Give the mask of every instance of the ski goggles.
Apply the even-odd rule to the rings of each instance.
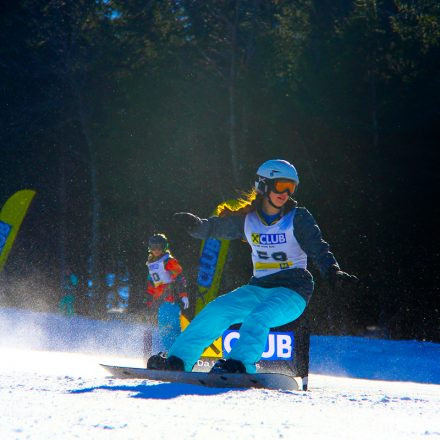
[[[151,244],[147,247],[151,250],[164,250],[164,248],[163,244],[159,244],[153,243],[155,244]]]
[[[294,193],[297,185],[295,181],[283,179],[278,179],[280,180],[272,180],[270,186],[271,190],[276,193],[281,194],[285,192],[288,192],[290,196]]]

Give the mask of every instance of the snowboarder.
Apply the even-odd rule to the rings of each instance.
[[[186,282],[182,272],[182,268],[177,259],[172,256],[169,250],[168,240],[164,234],[156,234],[149,238],[149,255],[146,264],[148,269],[147,286],[146,292],[148,297],[146,301],[150,324],[157,324],[158,331],[153,344],[153,337],[151,332],[147,332],[145,342],[145,349],[146,353],[151,353],[153,348],[159,350],[167,351],[174,341],[180,332],[180,308],[177,301],[181,301],[183,310],[188,309],[189,305],[188,295],[186,291]]]
[[[327,243],[322,238],[320,230],[310,212],[303,207],[298,207],[293,197],[300,182],[295,166],[284,160],[268,160],[258,168],[254,189],[242,201],[237,210],[225,205],[218,217],[202,219],[190,213],[176,213],[173,218],[195,238],[204,239],[209,237],[246,240],[250,244],[253,266],[253,275],[249,283],[215,299],[206,306],[175,341],[165,357],[161,352],[149,358],[146,368],[185,371],[190,371],[202,352],[231,325],[241,323],[240,337],[226,358],[218,361],[211,369],[211,373],[253,373],[264,349],[270,328],[281,326],[297,319],[304,311],[313,291],[314,285],[312,274],[307,270],[308,258],[313,261],[324,278],[334,285],[358,282],[357,278],[341,270]]]

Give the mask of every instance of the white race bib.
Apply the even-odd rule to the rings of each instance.
[[[169,258],[169,253],[164,254],[159,260],[152,262],[147,262],[148,270],[149,268],[149,273],[153,281],[155,287],[164,284],[170,284],[173,280],[171,276],[170,272],[165,269],[166,260],[170,259]]]
[[[247,214],[245,220],[245,236],[252,249],[253,272],[255,277],[259,278],[271,274],[287,269],[298,268],[307,269],[307,256],[300,246],[294,235],[293,219],[297,209],[293,209],[273,225],[264,225],[256,211]]]

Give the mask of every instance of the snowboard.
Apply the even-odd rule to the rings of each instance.
[[[124,379],[145,379],[166,382],[172,382],[199,385],[218,388],[261,388],[277,390],[288,390],[295,391],[299,389],[298,384],[294,377],[283,374],[275,373],[237,374],[229,373],[223,374],[200,372],[190,372],[159,370],[151,370],[143,368],[137,368],[99,364],[115,378]]]

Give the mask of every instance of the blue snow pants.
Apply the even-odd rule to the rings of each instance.
[[[255,373],[256,369],[255,365],[260,359],[265,347],[270,328],[286,324],[298,318],[303,312],[306,306],[306,301],[296,292],[285,287],[265,288],[253,285],[245,285],[215,299],[204,308],[178,337],[168,352],[168,356],[175,355],[184,361],[185,371],[191,371],[203,351],[207,347],[226,330],[233,324],[242,323],[240,330],[240,337],[233,347],[227,358],[241,361],[245,365],[247,373]]]
[[[157,315],[157,330],[153,336],[153,352],[167,352],[181,331],[180,324],[180,307],[176,304],[165,301],[159,307]]]

